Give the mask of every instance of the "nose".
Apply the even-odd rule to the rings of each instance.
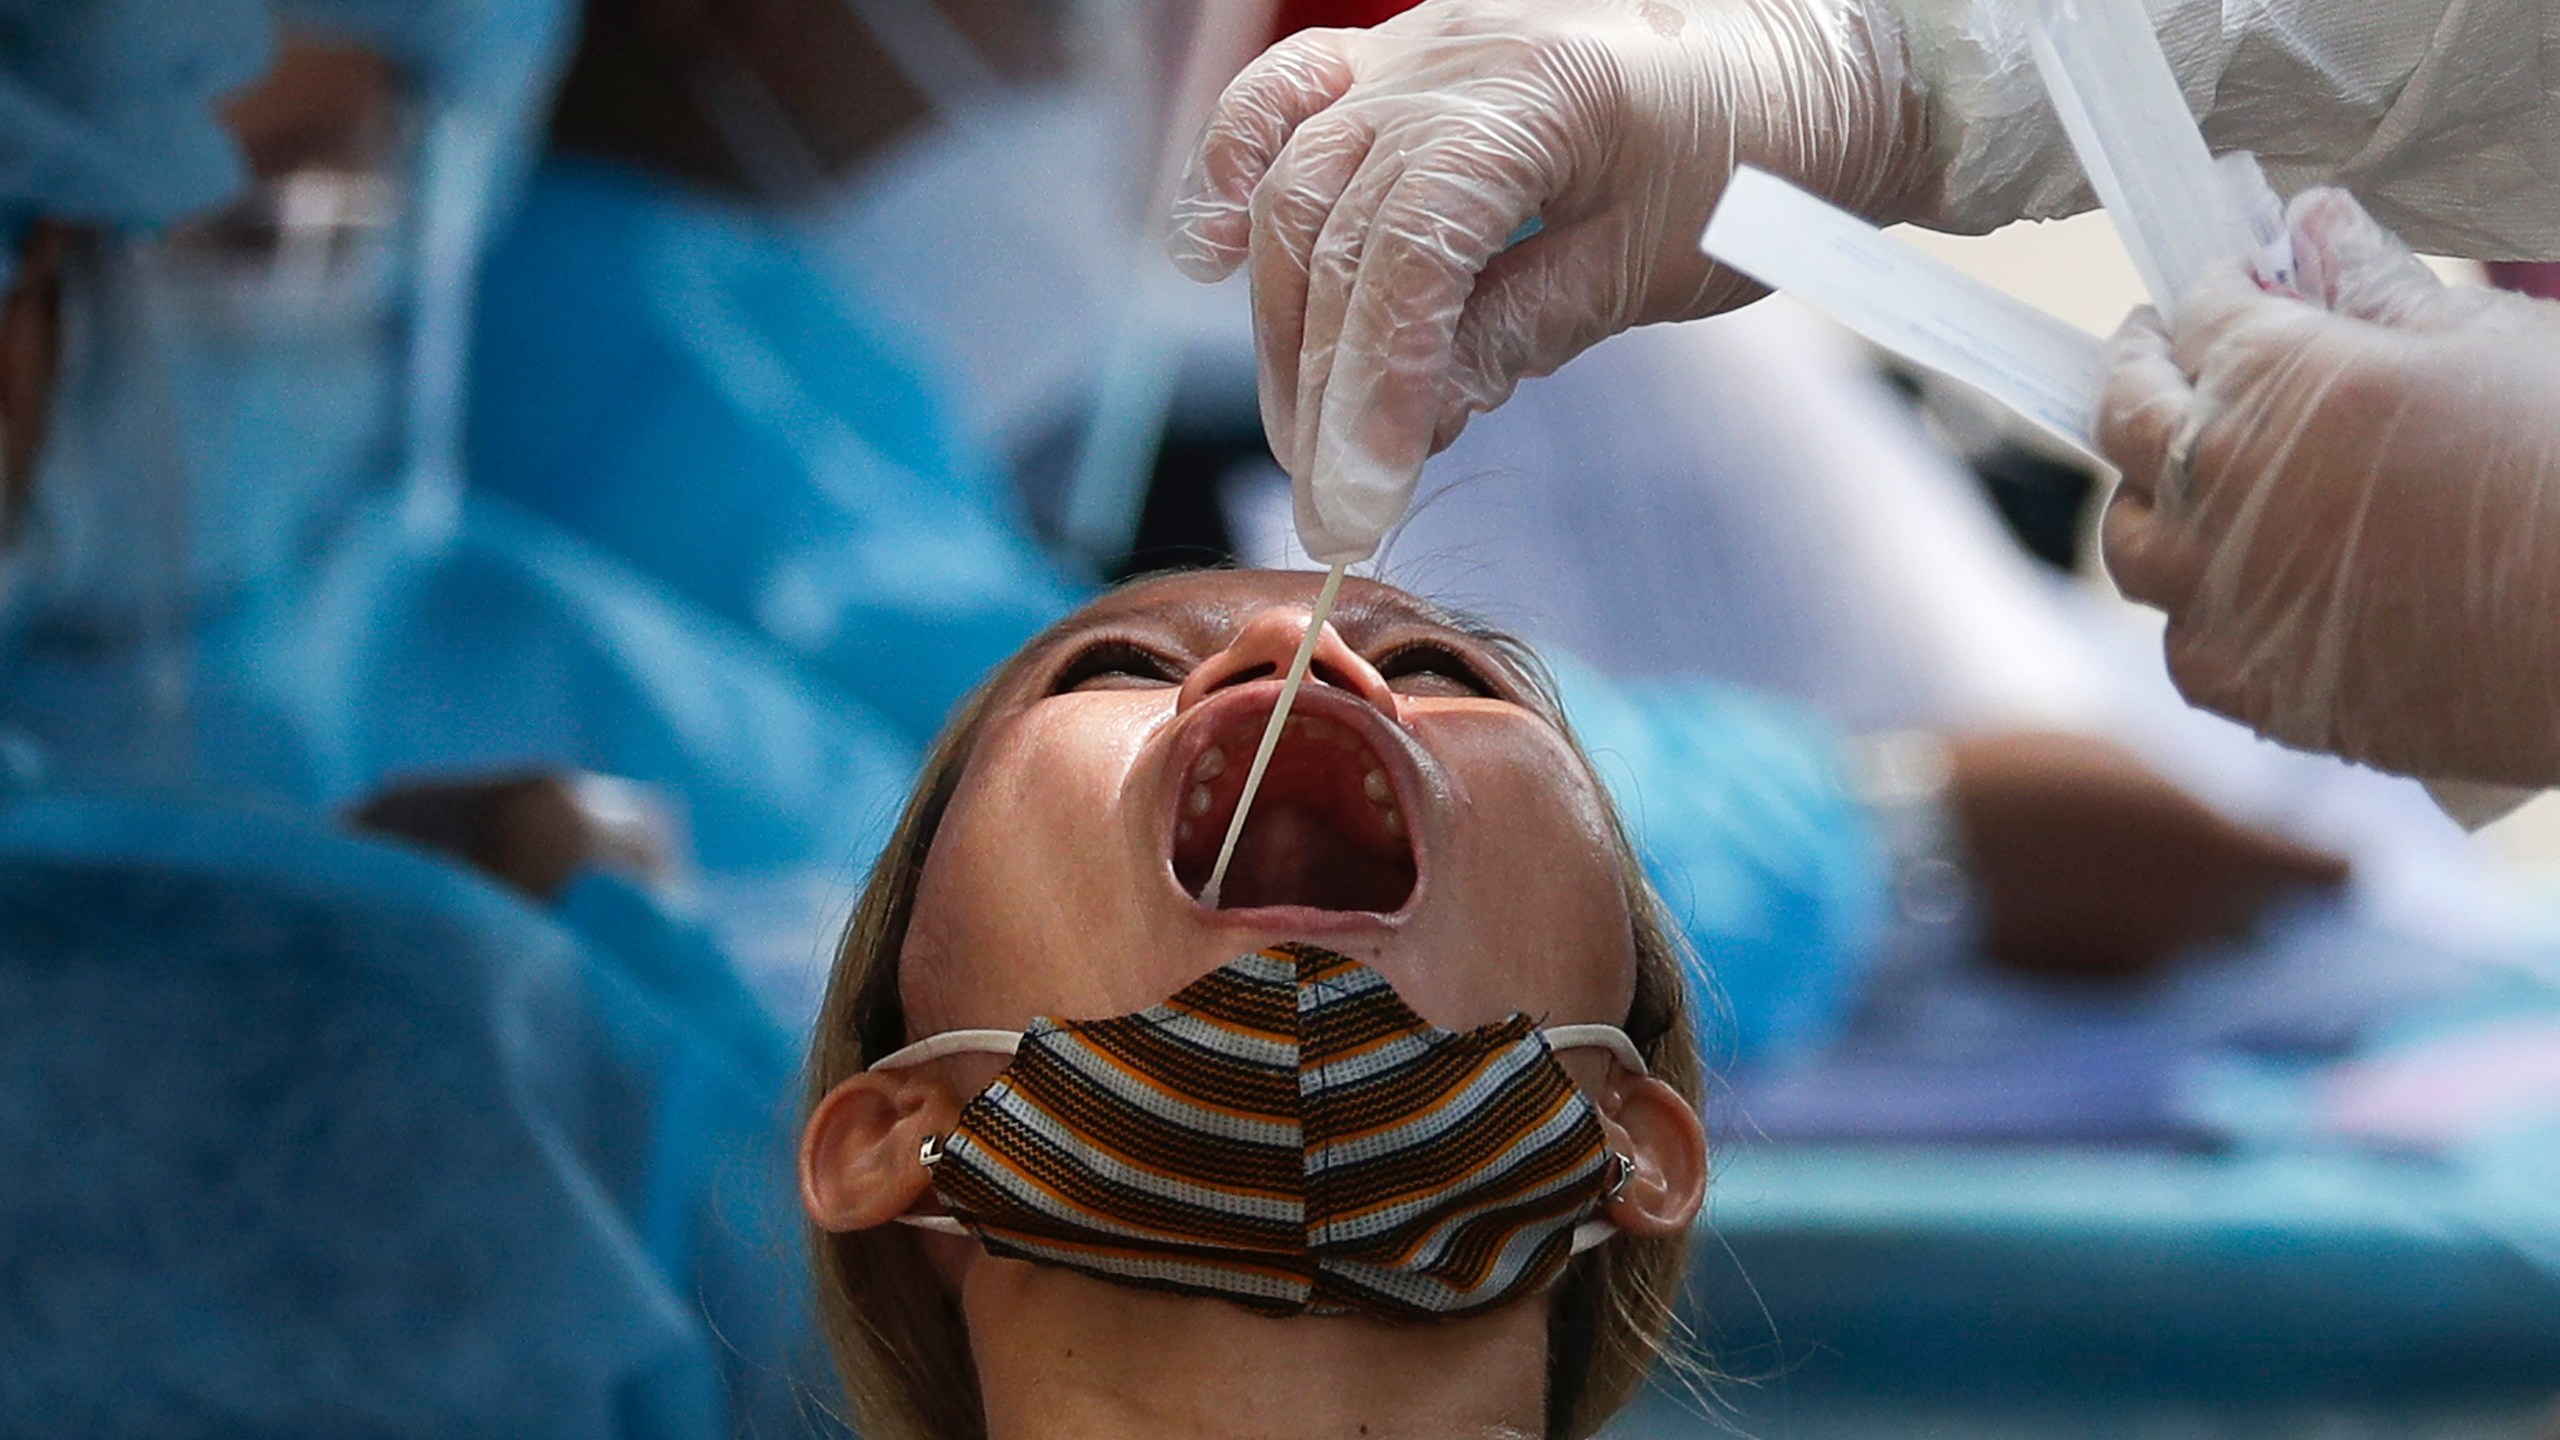
[[[1177,708],[1184,712],[1224,688],[1262,678],[1283,678],[1307,632],[1313,611],[1305,605],[1289,604],[1266,608],[1247,622],[1228,645],[1199,664],[1183,682]],[[1329,625],[1325,625],[1309,668],[1309,680],[1350,692],[1391,717],[1397,714],[1395,695],[1381,674]]]

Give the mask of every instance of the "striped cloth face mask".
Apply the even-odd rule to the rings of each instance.
[[[1563,1048],[1602,1047],[1640,1076],[1647,1068],[1628,1036],[1609,1024],[1539,1028],[1524,1015],[1462,1033],[1439,1030],[1414,1013],[1375,969],[1312,945],[1284,944],[1240,957],[1137,1015],[1094,1021],[1033,1020],[1025,1032],[959,1029],[886,1055],[872,1069],[902,1068],[953,1053],[1011,1053],[1013,1063],[964,1107],[954,1131],[923,1146],[946,1215],[899,1217],[919,1227],[974,1236],[991,1255],[1057,1265],[1122,1284],[1219,1297],[1270,1315],[1349,1314],[1413,1321],[1472,1314],[1543,1289],[1574,1255],[1616,1233],[1597,1212],[1625,1188],[1631,1161],[1607,1148],[1595,1106],[1553,1056]]]

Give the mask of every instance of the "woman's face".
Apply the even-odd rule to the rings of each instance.
[[[1623,1020],[1635,976],[1629,913],[1603,799],[1561,732],[1530,703],[1530,690],[1499,651],[1441,623],[1419,600],[1382,584],[1348,581],[1282,737],[1215,910],[1198,899],[1311,608],[1317,576],[1278,572],[1214,572],[1163,579],[1097,601],[1015,666],[991,706],[925,864],[902,962],[902,993],[912,1036],[963,1027],[1019,1028],[1034,1015],[1086,1019],[1141,1010],[1244,951],[1278,940],[1307,939],[1377,966],[1425,1019],[1454,1030],[1524,1011],[1548,1023]]]

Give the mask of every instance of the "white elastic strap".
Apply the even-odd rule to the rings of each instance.
[[[960,1029],[940,1033],[910,1044],[870,1064],[865,1069],[875,1071],[910,1067],[953,1054],[978,1053],[1012,1056],[1017,1053],[1022,1036],[1020,1032],[1000,1029]]]
[[[1602,1048],[1608,1050],[1622,1066],[1641,1076],[1650,1076],[1649,1067],[1631,1040],[1619,1027],[1603,1023],[1586,1023],[1547,1027],[1542,1032],[1552,1052],[1578,1048]]]
[[[1608,1241],[1619,1233],[1618,1227],[1608,1220],[1596,1218],[1579,1223],[1572,1233],[1568,1255],[1578,1255]]]

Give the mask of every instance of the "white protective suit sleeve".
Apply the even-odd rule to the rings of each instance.
[[[2421,250],[2484,259],[2533,259],[2560,256],[2560,7],[2535,0],[2148,0],[2154,28],[2214,151],[2255,151],[2281,193],[2324,182],[2352,189],[2377,218]],[[1928,98],[1931,143],[1941,188],[1921,203],[1923,223],[1952,230],[1986,231],[2022,217],[2051,219],[2094,204],[2030,57],[2026,7],[2013,0],[1891,0],[1900,13],[1910,61]]]

